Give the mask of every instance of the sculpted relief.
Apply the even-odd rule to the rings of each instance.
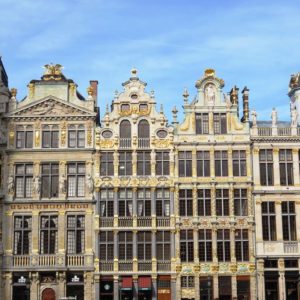
[[[205,92],[204,90],[205,96],[205,102],[209,105],[214,105],[215,103],[215,86],[213,84],[209,83],[205,88]]]

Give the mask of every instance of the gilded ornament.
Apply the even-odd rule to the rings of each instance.
[[[39,147],[40,143],[40,131],[38,130],[36,131],[35,132],[35,147]]]
[[[62,72],[63,66],[59,64],[54,64],[56,65],[51,64],[47,64],[44,66],[45,70],[44,74],[42,78],[42,79],[47,81],[48,80],[61,80],[62,78]]]
[[[17,89],[16,88],[12,88],[10,91],[13,98],[14,97],[15,98],[17,94]]]
[[[87,88],[87,92],[89,96],[93,96],[93,93],[94,91],[92,86],[90,86]]]
[[[10,131],[9,134],[9,145],[12,146],[14,145],[14,141],[15,133],[14,131]]]
[[[103,148],[113,148],[114,144],[114,141],[112,140],[100,140],[100,147]]]

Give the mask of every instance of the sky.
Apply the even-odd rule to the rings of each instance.
[[[79,90],[84,96],[90,80],[99,80],[98,101],[102,117],[107,103],[112,101],[115,90],[122,91],[122,83],[129,79],[132,67],[137,68],[139,78],[147,83],[147,91],[154,90],[158,108],[162,103],[166,114],[171,121],[171,110],[175,104],[181,113],[183,100],[182,94],[185,87],[189,90],[191,102],[196,94],[195,81],[202,77],[206,68],[215,68],[217,76],[225,81],[224,93],[228,93],[235,84],[242,90],[245,85],[250,89],[250,108],[257,111],[259,120],[270,120],[272,107],[277,107],[279,119],[286,120],[290,119],[288,91],[290,75],[300,71],[300,1],[232,0],[217,0],[213,1],[195,0],[105,0],[24,0],[18,1],[0,0],[0,52],[8,74],[10,87],[17,87],[19,100],[26,96],[28,82],[33,79],[39,79],[43,73],[43,65],[51,63],[64,65],[63,73],[78,84]]]

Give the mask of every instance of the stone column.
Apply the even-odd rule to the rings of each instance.
[[[138,215],[137,206],[137,187],[133,187],[132,190],[132,200],[133,208],[132,206],[133,212],[133,227],[137,227],[137,213]]]
[[[219,275],[215,274],[213,276],[213,295],[214,299],[219,299],[219,287],[218,276]]]
[[[137,275],[133,275],[133,300],[138,300],[138,277]]]
[[[119,160],[119,155],[117,150],[115,150],[113,155],[114,161],[114,177],[118,177]]]
[[[252,158],[253,162],[253,176],[254,186],[260,186],[260,179],[259,162],[259,150],[256,146],[253,150],[253,154]]]
[[[98,274],[94,276],[94,280],[95,294],[95,300],[99,300],[100,298],[100,277]]]
[[[250,277],[250,300],[256,300],[258,296],[258,299],[262,299],[264,298],[260,298],[260,296],[257,292],[256,275],[255,274],[251,274]],[[261,278],[263,282],[264,285],[264,280],[265,279]],[[259,280],[259,277],[258,278]]]
[[[65,272],[59,272],[57,273],[58,285],[58,296],[59,298],[66,297],[66,276]]]
[[[118,227],[118,187],[114,187],[114,227]]]
[[[39,274],[34,272],[32,273],[31,274],[30,294],[30,299],[33,300],[38,300],[39,298]],[[5,299],[12,299],[10,298],[6,298],[5,296]]]
[[[175,164],[174,156],[174,152],[171,148],[170,153],[170,177],[174,177],[175,175],[175,169],[174,169],[175,167],[174,162]]]
[[[277,241],[283,241],[282,223],[281,207],[281,203],[278,199],[276,202],[275,200],[275,204],[276,222],[276,229]]]
[[[178,169],[179,171],[178,167],[179,163],[178,165],[178,149],[177,149],[175,150],[174,151],[174,177],[178,177],[179,174]]]
[[[85,272],[84,277],[84,299],[92,299],[92,278],[91,278],[92,276],[91,272]]]
[[[299,186],[300,184],[299,167],[299,163],[298,154],[299,149],[295,148],[293,150],[292,148],[293,162],[293,170],[294,184],[295,186]]]
[[[115,300],[119,300],[119,279],[118,275],[114,275],[114,280],[113,295],[113,299]]]
[[[137,176],[137,154],[136,150],[133,150],[132,153],[132,176]]]
[[[156,158],[155,151],[156,150],[152,149],[151,154],[151,176],[154,177],[155,177],[156,173]]]
[[[232,299],[237,299],[237,279],[236,275],[232,275],[231,277],[232,293]]]
[[[171,299],[177,299],[176,294],[176,275],[172,275],[171,278]]]
[[[213,262],[216,263],[218,262],[217,251],[217,230],[216,226],[213,226],[212,231],[212,248]]]
[[[231,258],[231,262],[236,263],[236,259],[235,246],[235,229],[234,224],[232,227],[231,225],[230,232],[230,250]]]
[[[3,294],[2,294],[4,298],[2,299],[4,300],[8,299],[12,299],[12,273],[5,273],[7,274],[3,274],[4,279],[3,280],[4,285],[3,290]],[[37,300],[37,296],[32,298],[30,299],[34,300]]]
[[[32,254],[33,254],[37,255],[39,252],[39,230],[38,226],[32,226]],[[39,224],[39,211],[35,210],[33,210],[32,213],[32,224]]]
[[[174,197],[175,189],[176,188],[172,187],[170,189],[170,216],[174,216]]]
[[[280,186],[280,181],[279,164],[279,150],[278,148],[274,148],[273,151],[273,162],[274,178],[274,186]]]
[[[171,234],[170,240],[171,244],[171,259],[175,259],[176,254],[175,251],[175,232],[177,232],[173,229],[172,229],[170,234]]]
[[[228,175],[229,177],[233,177],[233,169],[232,154],[232,147],[228,147]]]
[[[279,277],[278,281],[279,279],[278,286],[278,292],[279,300],[284,300],[286,299],[286,295],[285,290],[286,292],[285,279],[285,272],[283,271],[279,271]]]
[[[13,212],[11,211],[6,211],[5,214],[5,218],[6,220],[4,221],[5,227],[3,227],[3,236],[2,236],[4,243],[4,247],[5,255],[12,255],[13,251],[12,246],[13,248],[13,240],[12,242],[13,234],[13,226],[14,228],[13,221]],[[37,223],[33,223],[32,221],[32,224],[39,224]]]
[[[151,190],[151,210],[152,224],[152,228],[155,228],[156,226],[156,206],[155,191],[156,191],[155,187],[152,187]]]
[[[118,272],[119,267],[118,262],[118,247],[119,249],[118,244],[118,230],[115,229],[114,232],[114,272]]]
[[[264,260],[262,259],[258,259],[257,264],[257,291],[258,289],[257,295],[259,300],[265,300],[265,287],[264,270]],[[251,292],[252,294],[252,290],[251,288]],[[256,296],[255,294],[255,298],[256,300]],[[253,282],[253,278],[252,280]],[[251,284],[251,282],[249,283]],[[252,285],[253,283],[252,281]],[[252,298],[252,295],[251,296]]]
[[[152,300],[156,300],[157,298],[157,277],[156,275],[152,275],[152,288],[153,286],[152,295]]]
[[[214,151],[214,147],[213,145],[210,149],[210,174],[212,178],[215,177],[215,164]]]
[[[193,234],[194,248],[194,262],[195,264],[199,264],[199,254],[198,250],[199,246],[198,241],[198,229],[196,226],[193,230]]]
[[[192,176],[195,180],[197,177],[197,165],[196,150],[194,147],[192,150]]]
[[[178,300],[181,300],[181,277],[179,274],[176,279],[176,298],[174,299]],[[173,298],[171,299],[173,300]]]
[[[93,266],[93,257],[94,253],[93,246],[93,240],[94,236],[93,227],[93,210],[91,209],[87,209],[86,212],[86,218],[85,227],[86,225],[85,232],[85,240],[86,238],[85,245],[85,252],[87,257],[89,257],[88,261],[91,261],[87,264],[89,264],[89,266]]]
[[[66,230],[65,229],[65,211],[61,210],[60,212],[59,210],[58,221],[58,230],[59,234],[58,245],[58,252],[60,256],[65,255],[66,251],[65,246],[65,234]],[[34,223],[32,224],[36,224],[38,223]],[[90,235],[90,231],[88,234]],[[87,227],[86,230],[87,232]],[[85,234],[87,233],[86,231]]]
[[[152,273],[156,273],[157,271],[157,262],[156,245],[156,230],[152,230],[152,243],[151,247],[152,257]]]
[[[211,110],[209,113],[209,134],[212,135],[214,134],[214,124],[213,113]]]
[[[133,230],[133,272],[138,272],[138,268],[137,251],[137,230]]]
[[[200,284],[199,273],[197,273],[199,272],[195,273],[194,281],[195,287],[195,299],[199,299],[200,295]]]
[[[196,221],[197,219],[198,214],[197,209],[198,207],[197,202],[198,198],[197,191],[197,187],[195,183],[193,186],[192,192],[193,198],[193,216]]]

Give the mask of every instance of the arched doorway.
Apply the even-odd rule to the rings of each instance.
[[[46,288],[42,293],[42,300],[54,300],[56,299],[55,295],[55,291],[54,290],[50,288]]]

